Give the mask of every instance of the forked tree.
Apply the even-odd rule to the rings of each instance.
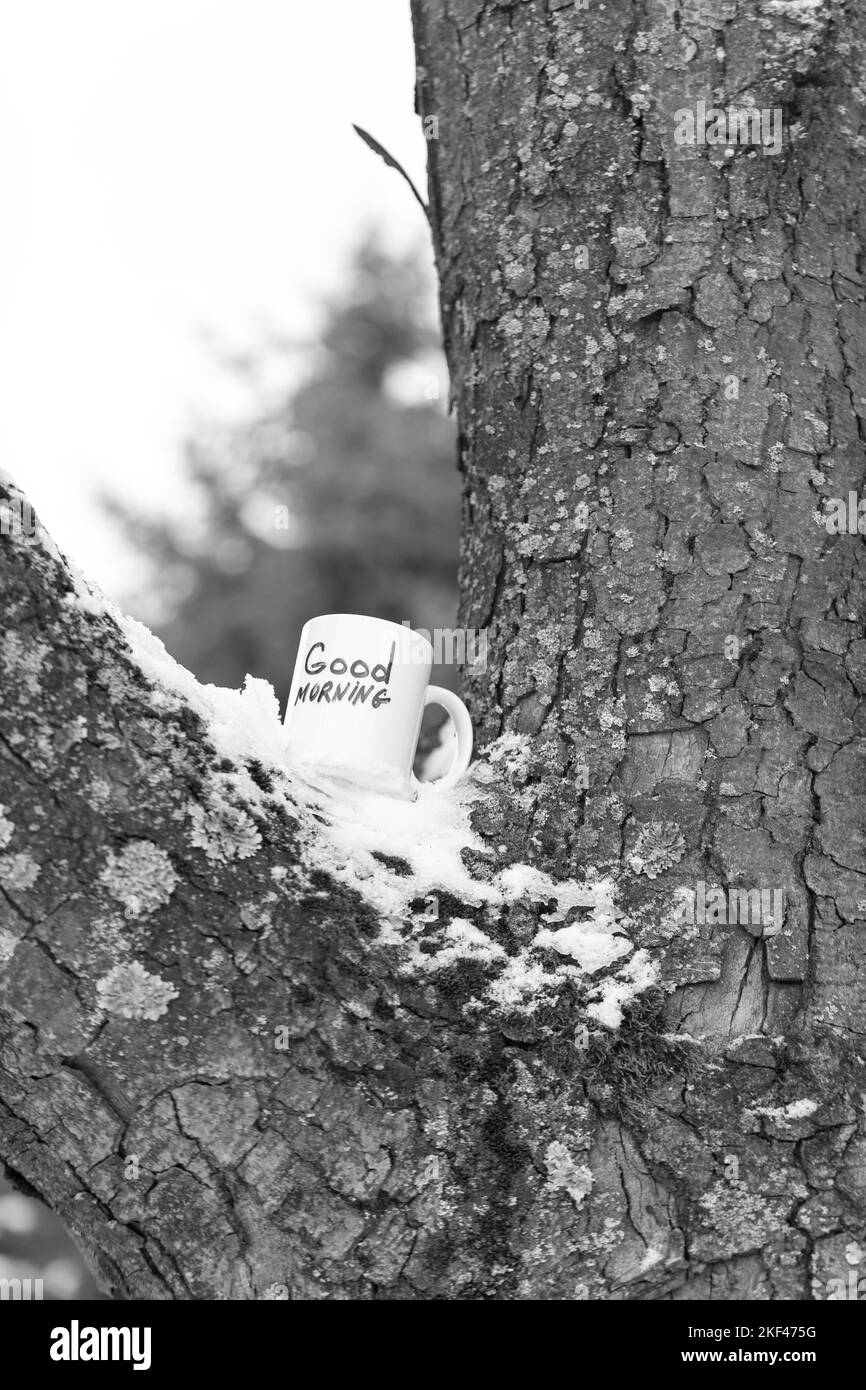
[[[430,138],[429,197],[464,484],[460,625],[487,633],[486,659],[465,673],[480,753],[467,794],[381,812],[368,799],[350,825],[339,803],[312,799],[281,770],[277,717],[260,685],[241,698],[196,690],[142,634],[90,594],[5,487],[0,636],[0,1156],[62,1215],[114,1296],[170,1298],[605,1299],[825,1299],[855,1294],[866,1210],[864,758],[863,429],[866,407],[864,9],[838,0],[512,0],[414,0],[419,110]]]

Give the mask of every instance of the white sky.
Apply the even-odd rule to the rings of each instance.
[[[402,180],[359,142],[350,123],[365,126],[401,161],[423,192],[425,145],[413,107],[414,62],[407,0],[26,0],[0,8],[0,164],[4,204],[0,230],[0,462],[22,485],[59,544],[114,597],[132,578],[130,559],[92,496],[102,485],[161,510],[185,505],[177,481],[180,442],[189,421],[232,405],[207,342],[237,351],[255,344],[263,326],[303,339],[316,327],[317,292],[338,286],[349,250],[365,227],[379,224],[394,244],[423,243],[423,215]]]

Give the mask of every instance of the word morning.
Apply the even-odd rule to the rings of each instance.
[[[396,644],[392,643],[387,664],[380,663],[370,667],[363,659],[357,658],[350,663],[338,656],[329,661],[325,655],[325,643],[316,641],[309,649],[304,660],[304,672],[312,677],[326,672],[335,677],[348,676],[346,681],[328,679],[299,686],[293,703],[343,703],[353,705],[364,704],[369,698],[372,709],[391,702],[387,689],[394,661]],[[322,656],[313,657],[318,650]],[[368,677],[371,683],[364,684]]]

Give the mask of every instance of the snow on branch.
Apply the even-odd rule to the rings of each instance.
[[[463,787],[446,793],[423,784],[414,803],[348,786],[330,794],[295,777],[288,766],[278,701],[268,680],[248,675],[239,691],[201,683],[170,656],[161,642],[142,624],[123,614],[63,558],[39,526],[32,531],[4,536],[2,545],[22,547],[60,571],[65,589],[60,603],[83,619],[93,646],[108,647],[107,634],[122,638],[127,657],[148,684],[150,705],[161,714],[194,713],[213,752],[212,772],[198,800],[188,803],[186,835],[214,866],[258,856],[267,819],[278,805],[297,822],[301,869],[323,874],[357,892],[380,919],[379,942],[399,950],[402,970],[430,977],[465,962],[487,966],[485,991],[472,1001],[473,1008],[532,1013],[571,980],[585,986],[588,1016],[598,1024],[616,1029],[625,1004],[656,981],[656,970],[646,951],[635,949],[626,919],[617,908],[614,881],[590,870],[581,881],[557,881],[530,864],[509,862],[497,868],[497,853],[472,829],[473,808],[492,795],[505,769],[529,755],[527,737],[507,734],[490,747]],[[159,848],[138,840],[107,860],[101,879],[131,918],[169,897],[177,877],[173,865]],[[516,903],[534,905],[540,924],[532,939],[518,947],[504,943],[494,928],[501,914]],[[15,628],[3,633],[3,652],[15,654]],[[263,871],[263,897],[273,888],[277,867]],[[31,661],[27,677],[39,691],[39,669]],[[107,981],[102,995],[113,997],[115,981]],[[439,907],[443,903],[460,904],[458,912]],[[11,679],[22,677],[20,658]],[[13,508],[21,495],[9,489]]]

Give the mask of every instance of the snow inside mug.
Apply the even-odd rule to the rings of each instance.
[[[473,740],[471,721],[464,703],[452,691],[429,684],[434,652],[428,639],[403,625],[362,615],[334,614],[310,619],[302,630],[284,722],[289,762],[303,775],[322,775],[413,800],[419,785],[412,771],[425,706],[439,703],[453,719],[458,749],[449,771],[432,785],[442,790],[453,787],[463,778],[471,759]]]

